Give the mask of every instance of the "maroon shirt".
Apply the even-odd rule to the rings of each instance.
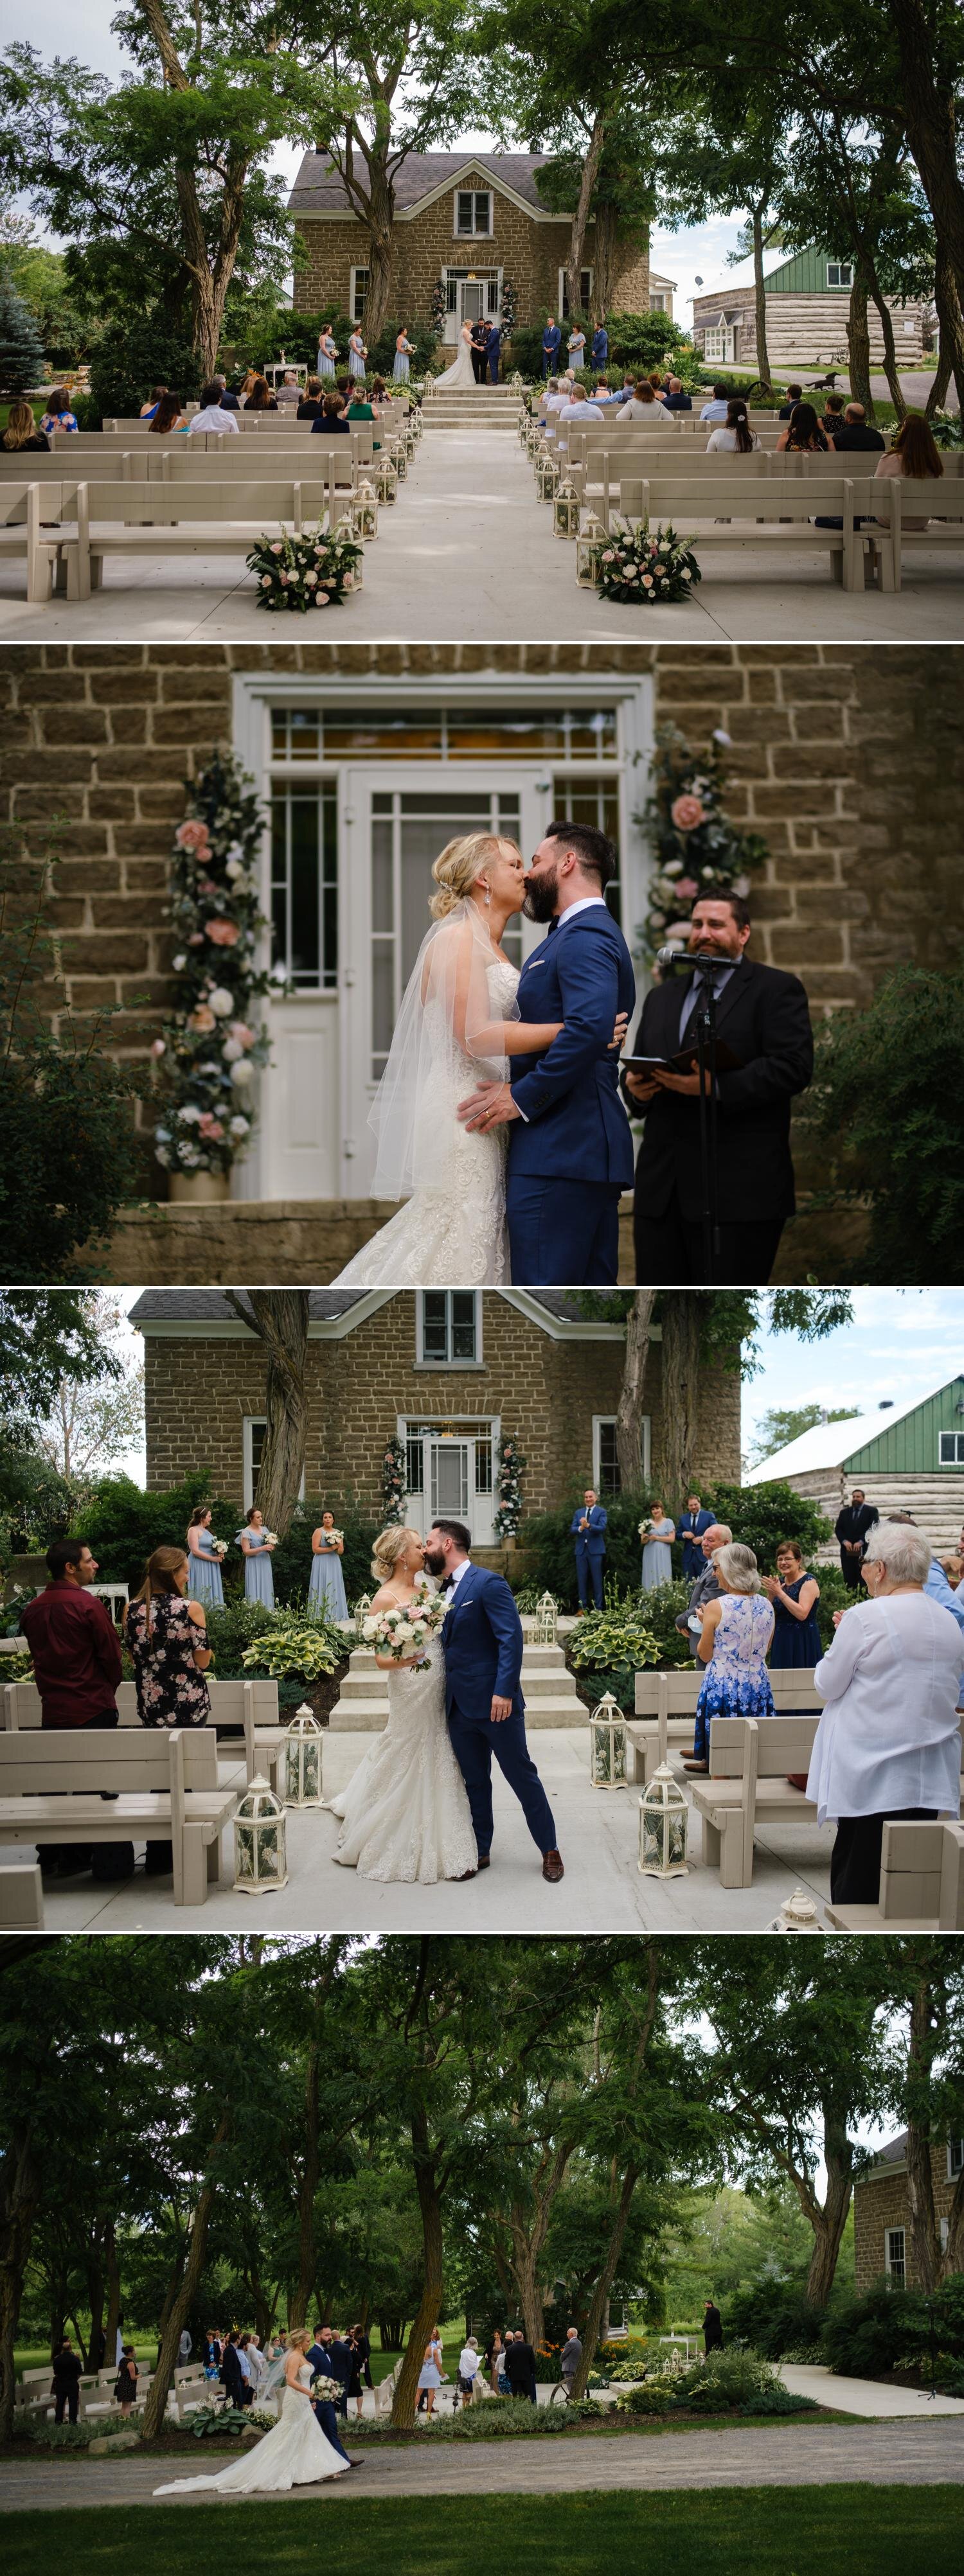
[[[78,1727],[94,1722],[106,1713],[116,1714],[115,1690],[122,1677],[121,1649],[105,1605],[93,1592],[58,1579],[23,1608],[19,1625],[30,1647],[45,1727]]]

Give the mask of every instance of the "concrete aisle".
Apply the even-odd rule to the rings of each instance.
[[[328,615],[282,618],[259,611],[243,558],[199,557],[190,572],[185,561],[130,557],[108,564],[104,589],[88,602],[31,607],[22,599],[23,569],[13,561],[0,567],[0,640],[51,642],[345,642],[598,642],[944,641],[964,638],[964,589],[954,557],[936,555],[919,568],[917,557],[899,597],[843,592],[805,549],[774,562],[746,548],[735,570],[731,555],[701,539],[704,579],[693,600],[646,616],[576,588],[573,546],[553,537],[549,508],[535,501],[531,468],[514,435],[501,431],[427,428],[395,505],[380,512],[380,538],[368,551],[360,597]]]
[[[898,2417],[931,2422],[939,2415],[964,2417],[964,2399],[938,2395],[931,2399],[924,2391],[886,2387],[872,2380],[836,2376],[825,2366],[782,2364],[779,2376],[794,2394],[812,2396],[819,2404],[859,2416],[891,2419]]]
[[[926,2425],[866,2424],[857,2429],[834,2425],[751,2427],[605,2440],[501,2441],[460,2448],[449,2444],[368,2454],[361,2471],[320,2486],[296,2488],[283,2498],[263,2497],[262,2502],[334,2503],[359,2497],[387,2501],[414,2495],[548,2494],[841,2484],[904,2485],[964,2484],[964,2444],[958,2426],[942,2421]],[[169,2477],[200,2473],[187,2458],[175,2465],[131,2457],[112,2463],[0,2464],[0,2511],[40,2511],[62,2507],[150,2504],[156,2484]],[[211,2497],[159,2498],[162,2503],[208,2503]]]

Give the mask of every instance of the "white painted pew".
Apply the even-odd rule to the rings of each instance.
[[[964,1824],[944,1817],[933,1821],[890,1821],[884,1825],[879,1899],[876,1905],[828,1904],[827,1920],[834,1929],[861,1932],[964,1932]]]
[[[721,1717],[712,1719],[710,1735],[710,1777],[693,1777],[693,1802],[703,1824],[703,1857],[708,1866],[719,1866],[721,1886],[743,1888],[752,1883],[754,1833],[757,1824],[817,1823],[816,1804],[790,1785],[788,1774],[807,1776],[818,1719],[814,1716]]]
[[[59,476],[42,491],[39,479],[24,480],[22,463],[17,474],[0,482],[0,559],[22,559],[26,570],[26,597],[30,604],[42,604],[50,600],[60,555],[61,480]],[[51,528],[45,523],[48,515],[57,523]]]
[[[5,1932],[14,1930],[39,1929],[44,1928],[43,1888],[39,1863],[0,1868],[0,1930]]]
[[[823,477],[818,489],[790,479],[782,481],[700,478],[700,482],[673,474],[619,482],[619,518],[633,522],[647,520],[653,530],[671,523],[679,535],[705,548],[709,545],[752,547],[769,551],[786,544],[829,555],[831,573],[849,590],[863,585],[865,540],[855,521],[872,511],[874,503],[870,479]],[[841,520],[841,527],[817,527],[813,523],[814,512]]]
[[[246,1731],[249,1724],[256,1730],[278,1730],[278,1682],[264,1677],[217,1679],[210,1671],[206,1677],[211,1708],[211,1726]],[[41,1723],[41,1701],[35,1682],[23,1681],[4,1685],[0,1697],[0,1724],[8,1731],[40,1730]],[[115,1694],[121,1728],[140,1725],[134,1681],[122,1681]]]
[[[904,556],[924,548],[959,551],[964,541],[964,481],[945,473],[941,478],[912,479],[893,476],[875,483],[875,507],[882,526],[873,532],[874,552],[879,556],[882,589],[900,591]],[[906,521],[913,518],[927,519],[928,525],[918,529],[909,528]]]
[[[204,1904],[208,1886],[220,1880],[220,1834],[236,1810],[236,1792],[218,1785],[216,1739],[212,1730],[96,1730],[90,1727],[78,1731],[0,1735],[0,1843],[95,1843],[159,1840],[172,1843],[175,1906]]]
[[[281,480],[230,481],[214,486],[200,480],[174,484],[89,481],[77,483],[75,527],[62,527],[59,538],[66,554],[68,598],[85,600],[100,585],[107,556],[130,554],[173,555],[217,553],[242,554],[263,535],[273,540],[321,521],[326,507],[326,483],[288,478]]]
[[[706,1668],[678,1667],[662,1671],[645,1670],[635,1673],[635,1718],[628,1723],[627,1776],[648,1783],[658,1765],[667,1761],[670,1746],[691,1746],[697,1699]],[[800,1710],[819,1716],[822,1705],[814,1689],[812,1672],[806,1670],[789,1672],[777,1671],[768,1675],[777,1713]]]

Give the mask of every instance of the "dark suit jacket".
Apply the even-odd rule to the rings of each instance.
[[[839,1542],[860,1540],[866,1545],[867,1534],[879,1519],[877,1506],[865,1503],[858,1506],[851,1504],[843,1506],[835,1524],[834,1533]]]
[[[811,1082],[813,1045],[806,991],[797,977],[744,958],[722,991],[717,1008],[717,1032],[739,1060],[739,1069],[718,1076],[717,1139],[719,1216],[722,1223],[785,1218],[795,1210],[794,1179],[789,1143],[791,1100]],[[698,1098],[661,1092],[642,1113],[646,1122],[636,1169],[636,1187],[648,1216],[658,1218],[667,1214],[676,1191],[684,1220],[698,1223],[701,1211]],[[690,983],[680,975],[656,986],[647,997],[628,1052],[669,1055],[678,1051],[681,1010]]]
[[[506,2375],[513,2393],[527,2396],[536,2389],[536,2361],[533,2347],[527,2342],[520,2343],[516,2341],[506,2348],[505,2363]]]
[[[549,933],[525,963],[518,988],[519,1014],[525,1023],[564,1022],[560,1033],[542,1054],[512,1059],[511,1092],[524,1117],[510,1129],[509,1164],[511,1178],[534,1176],[607,1183],[619,1190],[632,1186],[633,1142],[618,1096],[618,1060],[610,1045],[617,1010],[633,1011],[636,985],[629,949],[618,924],[602,903]]]

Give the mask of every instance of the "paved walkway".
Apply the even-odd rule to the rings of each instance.
[[[832,641],[946,641],[964,638],[964,586],[953,558],[915,556],[899,597],[842,592],[831,580],[824,559],[787,548],[775,569],[772,552],[741,549],[740,560],[704,541],[704,580],[691,602],[661,608],[656,620],[606,602],[576,587],[572,544],[553,538],[550,509],[535,502],[531,469],[514,436],[501,430],[426,430],[396,505],[380,512],[380,536],[367,555],[364,587],[358,598],[326,620],[284,620],[260,612],[243,556],[182,559],[138,557],[107,563],[104,588],[88,602],[27,606],[22,566],[13,560],[0,564],[0,640],[47,642],[264,642],[288,633],[299,643],[317,634],[347,642],[615,642]]]
[[[387,2500],[415,2495],[532,2494],[839,2484],[898,2485],[964,2484],[964,2439],[957,2425],[937,2421],[927,2425],[867,2425],[858,2434],[846,2426],[781,2426],[590,2440],[561,2436],[556,2440],[494,2442],[463,2448],[452,2445],[372,2453],[352,2476],[263,2501],[339,2502],[357,2497]],[[0,2512],[151,2503],[155,2485],[180,2470],[131,2456],[113,2463],[0,2464]],[[189,2496],[159,2499],[164,2503],[209,2501]],[[201,2473],[185,2459],[183,2476]]]
[[[836,2376],[825,2366],[782,2364],[778,2374],[792,2392],[812,2397],[822,2405],[860,2416],[892,2419],[897,2417],[932,2423],[937,2415],[964,2418],[964,2399],[947,2396],[929,2397],[926,2392],[884,2386],[872,2380]]]
[[[784,1899],[800,1885],[821,1903],[829,1897],[829,1863],[834,1831],[803,1824],[765,1830],[756,1844],[753,1884],[746,1890],[723,1890],[717,1871],[703,1866],[699,1820],[692,1820],[689,1876],[661,1882],[638,1874],[638,1791],[595,1792],[588,1783],[588,1733],[583,1728],[535,1732],[530,1745],[554,1811],[566,1872],[561,1891],[546,1884],[518,1804],[497,1772],[494,1780],[495,1836],[491,1869],[467,1884],[405,1886],[360,1879],[334,1862],[337,1819],[320,1811],[287,1812],[288,1885],[255,1905],[233,1892],[232,1832],[222,1838],[222,1885],[211,1889],[204,1908],[174,1910],[170,1880],[145,1880],[142,1869],[116,1891],[84,1877],[45,1891],[45,1923],[48,1931],[236,1931],[257,1924],[279,1931],[302,1929],[320,1907],[330,1928],[378,1933],[425,1931],[466,1934],[516,1932],[761,1931],[771,1923]],[[373,1738],[340,1733],[326,1736],[322,1763],[325,1793],[329,1798],[345,1785]],[[221,1779],[244,1779],[235,1755],[221,1762]],[[0,1866],[32,1856],[23,1848],[0,1848]]]

